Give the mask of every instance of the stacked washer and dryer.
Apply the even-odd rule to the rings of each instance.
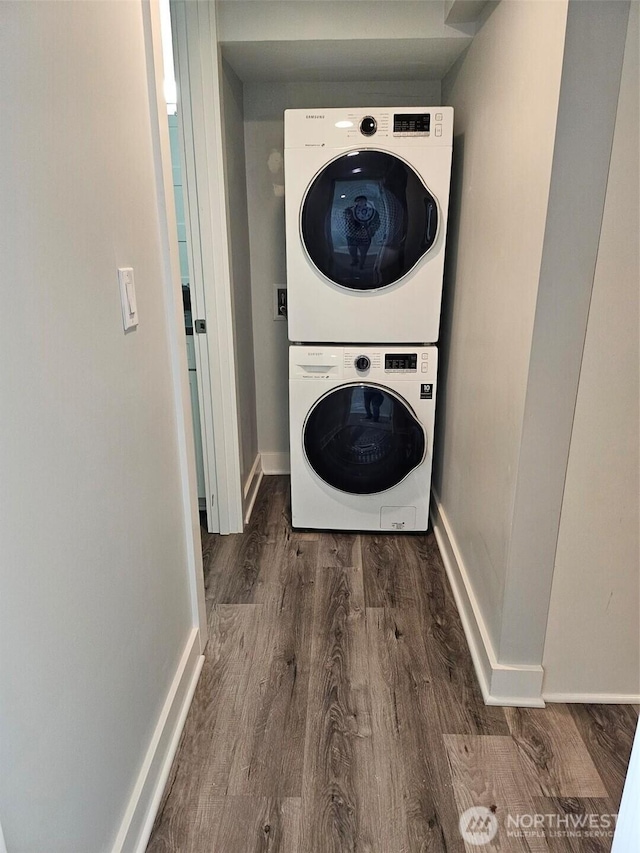
[[[294,527],[346,530],[427,530],[428,524],[437,374],[437,356],[452,152],[453,108],[405,108],[302,110],[285,110],[286,247],[288,302],[292,521]]]

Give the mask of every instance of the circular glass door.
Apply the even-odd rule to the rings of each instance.
[[[372,494],[385,491],[397,485],[423,461],[426,447],[424,430],[406,402],[381,386],[364,384],[344,385],[321,398],[308,415],[303,430],[303,444],[306,457],[313,470],[324,481],[335,488],[351,494]]]
[[[435,199],[416,172],[404,160],[385,152],[375,150],[349,151],[333,160],[322,169],[308,188],[302,207],[300,225],[302,241],[310,260],[327,279],[346,288],[364,291],[382,288],[395,283],[408,273],[431,248],[436,239],[438,227],[438,207]]]

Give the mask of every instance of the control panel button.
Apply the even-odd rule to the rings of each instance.
[[[437,137],[441,137],[442,135],[442,125],[436,124],[435,127],[435,136]]]
[[[429,368],[428,363],[424,362],[421,365],[421,372],[423,373],[427,373]]]
[[[443,114],[441,113],[436,113],[435,116],[435,121],[439,122],[443,120]]]
[[[360,123],[360,130],[363,135],[367,136],[371,136],[375,134],[377,129],[377,124],[376,119],[370,116],[365,116]]]

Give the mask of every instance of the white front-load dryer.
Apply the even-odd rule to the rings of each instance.
[[[437,348],[408,346],[290,346],[290,433],[292,522],[294,527],[343,530],[425,531],[428,526],[433,435],[436,397]]]
[[[285,110],[285,202],[289,340],[301,342],[437,342],[439,330],[452,153],[453,109],[449,107],[303,110]]]

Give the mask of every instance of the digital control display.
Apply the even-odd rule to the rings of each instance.
[[[417,371],[417,353],[405,354],[395,354],[385,354],[385,370],[404,371],[410,370]]]
[[[394,114],[394,120],[393,133],[426,133],[430,132],[430,114]]]

